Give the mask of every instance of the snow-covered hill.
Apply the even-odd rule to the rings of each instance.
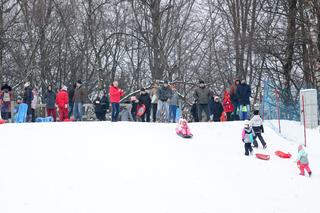
[[[311,178],[299,176],[299,172],[293,158],[288,160],[277,158],[273,153],[277,150],[287,151],[295,155],[297,151],[297,144],[302,140],[295,140],[297,131],[303,133],[302,127],[297,123],[282,121],[283,128],[287,128],[286,137],[282,137],[275,131],[272,122],[266,122],[264,137],[269,146],[267,150],[255,150],[259,152],[272,154],[270,161],[257,160],[254,156],[246,157],[241,139],[242,122],[210,123],[199,123],[190,125],[194,138],[190,140],[175,136],[175,124],[115,123],[106,122],[26,124],[8,124],[0,126],[1,137],[0,142],[0,213],[177,213],[211,213],[216,212],[275,213],[315,213],[319,211],[320,175],[319,171],[320,161],[320,135],[318,130],[308,130],[308,149],[310,164],[313,174]]]

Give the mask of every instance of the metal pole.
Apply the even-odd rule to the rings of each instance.
[[[279,98],[279,92],[280,91],[276,90],[276,100],[277,104],[275,105],[277,105],[277,109],[278,123],[279,133],[281,133],[281,128],[280,117],[280,113]]]
[[[304,99],[304,95],[302,95],[302,111],[303,117],[304,131],[304,142],[305,148],[307,144],[306,143],[306,125],[305,112]]]

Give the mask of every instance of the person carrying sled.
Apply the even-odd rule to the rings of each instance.
[[[250,121],[250,125],[251,125],[255,134],[253,144],[255,145],[252,147],[257,148],[258,148],[257,137],[258,137],[264,149],[266,149],[267,146],[265,141],[264,140],[263,136],[262,138],[262,133],[264,133],[263,123],[262,119],[259,114],[259,110],[255,110],[254,112],[254,116],[252,117]]]
[[[188,123],[186,119],[182,118],[179,119],[178,127],[176,129],[176,133],[181,136],[184,137],[191,137],[193,136],[188,125]]]
[[[118,81],[114,81],[110,87],[109,88],[109,95],[112,108],[112,122],[116,122],[118,120],[118,116],[120,111],[120,100],[123,95],[124,97],[124,92],[120,87],[119,89],[119,85]]]
[[[312,173],[312,172],[310,168],[309,169],[309,164],[308,155],[306,151],[304,150],[303,145],[299,145],[298,148],[298,154],[296,162],[297,162],[297,165],[300,171],[300,175],[304,176],[305,174],[305,169],[308,173],[310,177]]]
[[[254,133],[254,132],[250,126],[250,123],[247,119],[244,123],[244,129],[242,131],[242,141],[244,144],[245,151],[245,155],[248,156],[250,154],[248,153],[253,154],[253,150],[251,144],[253,143],[254,139],[253,139],[255,134]]]
[[[67,91],[67,87],[65,86],[63,86],[61,90],[57,93],[56,100],[56,105],[58,106],[59,114],[59,119],[60,121],[64,121],[64,120],[68,119],[69,112],[68,110],[69,100],[69,96]]]
[[[144,122],[150,122],[151,105],[151,101],[152,101],[149,94],[146,92],[145,88],[141,88],[140,92],[140,96],[138,97],[139,103],[138,101],[138,105],[142,105],[143,104],[145,108],[145,112],[141,115],[141,121]]]

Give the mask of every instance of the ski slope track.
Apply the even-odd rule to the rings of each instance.
[[[245,213],[320,213],[319,201],[320,187],[320,140],[319,129],[308,131],[308,145],[307,150],[313,174],[311,178],[300,176],[295,161],[299,139],[294,142],[298,131],[303,135],[303,128],[296,122],[282,121],[282,127],[288,129],[286,137],[280,135],[266,122],[264,137],[268,145],[267,150],[259,149],[254,152],[270,154],[272,158],[268,161],[263,161],[252,156],[244,157],[244,148],[241,140],[242,122],[208,123],[189,124],[194,135],[193,139],[183,139],[175,134],[176,124],[134,123],[120,122],[116,123],[104,122],[13,124],[0,125],[0,213],[212,213],[216,212]],[[281,159],[273,154],[277,149],[293,154],[293,159]]]

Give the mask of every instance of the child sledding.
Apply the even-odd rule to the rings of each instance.
[[[192,138],[193,136],[193,134],[192,134],[190,129],[188,125],[188,123],[186,119],[181,118],[178,123],[178,127],[176,129],[176,133],[180,136],[184,138]]]

